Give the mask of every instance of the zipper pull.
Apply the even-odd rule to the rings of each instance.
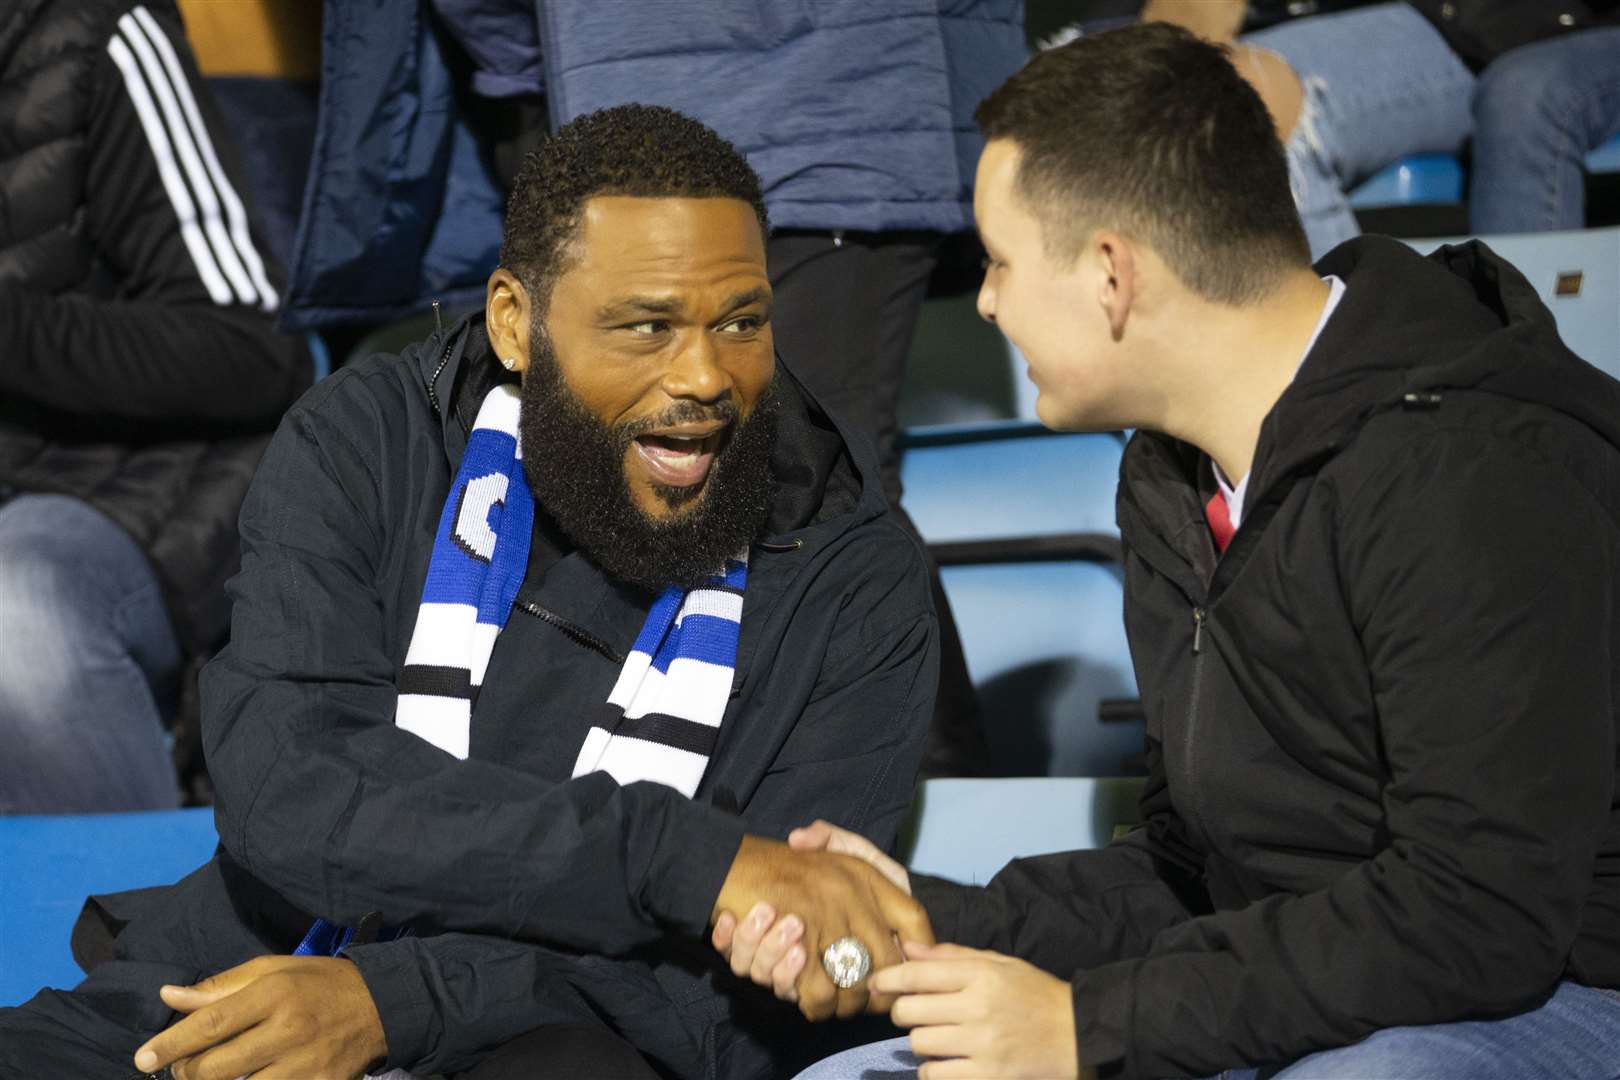
[[[1193,612],[1193,618],[1195,631],[1192,646],[1192,651],[1195,655],[1200,653],[1203,629],[1206,613],[1202,607],[1194,607]]]

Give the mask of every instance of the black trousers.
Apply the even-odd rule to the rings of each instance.
[[[776,299],[772,319],[776,347],[795,373],[840,420],[876,445],[884,491],[904,526],[916,536],[915,526],[900,507],[901,486],[896,438],[898,406],[917,317],[944,239],[940,234],[916,232],[844,233],[784,231],[773,234],[768,247],[768,269]],[[936,568],[931,565],[932,588],[941,628],[941,673],[933,722],[921,769],[925,776],[982,775],[990,757],[960,641]]]

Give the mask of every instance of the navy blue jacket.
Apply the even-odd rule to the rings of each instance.
[[[393,724],[399,671],[411,636],[439,515],[484,391],[501,373],[480,327],[462,326],[393,357],[370,357],[322,381],[291,410],[268,450],[242,511],[243,571],[233,582],[232,645],[203,673],[204,741],[215,789],[219,855],[174,887],[99,898],[76,938],[81,963],[98,954],[84,936],[98,922],[117,931],[114,952],[73,995],[43,994],[24,1010],[0,1015],[0,1076],[105,1075],[90,1058],[61,1061],[60,1008],[100,1017],[86,1039],[104,1041],[102,1020],[143,1037],[174,1021],[155,993],[160,982],[188,983],[261,954],[290,952],[316,914],[352,927],[374,911],[385,925],[409,925],[416,936],[349,948],[382,1018],[390,1064],[424,1075],[469,1069],[494,1047],[544,1023],[609,1023],[672,1077],[787,1077],[818,1053],[817,1040],[853,1037],[843,1025],[812,1026],[764,990],[734,978],[704,937],[711,908],[744,831],[774,837],[821,816],[891,844],[908,809],[937,679],[936,628],[921,551],[889,512],[868,447],[852,443],[788,375],[772,466],[771,515],[751,557],[732,695],[705,778],[691,800],[658,783],[617,784],[604,773],[569,779],[579,745],[615,681],[652,598],[614,581],[538,521],[534,555],[472,714],[470,758],[460,762]]]
[[[435,300],[475,307],[497,259],[505,196],[464,116],[450,62],[464,48],[472,57],[474,90],[501,97],[530,87],[542,69],[553,128],[585,112],[633,100],[670,106],[702,120],[737,145],[760,175],[776,228],[961,231],[971,227],[971,183],[981,141],[971,117],[978,102],[1022,65],[1026,56],[1021,0],[887,0],[879,6],[853,0],[681,0],[541,3],[538,38],[527,3],[486,0],[433,0],[432,7],[371,0],[329,0],[325,10],[320,117],[301,227],[291,262],[285,321],[297,327],[398,317]]]

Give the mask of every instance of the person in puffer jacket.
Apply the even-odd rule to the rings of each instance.
[[[1263,105],[1219,50],[1172,26],[1141,25],[1097,36],[1042,55],[980,107],[988,142],[979,170],[976,215],[991,261],[978,304],[1029,357],[1044,422],[1063,429],[1137,427],[1121,466],[1118,517],[1126,558],[1125,623],[1147,714],[1149,770],[1140,829],[1104,848],[1015,860],[982,887],[909,874],[856,837],[819,823],[791,840],[865,856],[924,904],[941,947],[906,946],[911,960],[869,978],[911,1038],[828,1060],[802,1079],[905,1074],[924,1056],[923,1076],[1136,1076],[1538,1078],[1620,1076],[1620,800],[1616,783],[1620,656],[1620,384],[1569,352],[1527,280],[1478,241],[1422,256],[1385,237],[1350,240],[1312,267],[1291,205],[1284,154]],[[772,973],[788,954],[746,921],[727,942],[734,971]]]
[[[272,324],[284,283],[252,223],[242,177],[199,78],[177,13],[169,0],[21,0],[0,11],[0,642],[0,813],[57,813],[173,807],[180,796],[165,733],[187,674],[222,642],[227,625],[223,582],[236,566],[236,516],[257,461],[279,416],[310,380],[310,359],[302,339],[279,335]]]

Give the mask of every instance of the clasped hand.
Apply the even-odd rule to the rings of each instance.
[[[834,845],[823,841],[827,829],[870,848],[866,840],[818,821],[815,837],[801,836],[811,830],[798,830],[789,845],[753,836],[746,836],[713,908],[713,942],[729,958],[733,972],[777,989],[780,997],[796,1003],[807,1019],[849,1018],[864,1011],[887,1012],[890,998],[871,994],[865,981],[845,990],[836,987],[819,961],[827,946],[844,937],[854,937],[869,949],[873,971],[902,962],[901,941],[932,943],[934,937],[925,911],[910,895],[903,870],[895,864],[898,879],[874,867],[874,863],[846,840]],[[771,954],[773,964],[757,969],[758,937],[751,931],[774,922],[778,913],[793,913],[788,923],[794,932],[787,948]],[[787,950],[795,950],[793,966],[774,973],[770,970]],[[734,934],[742,917],[750,930]]]
[[[911,1029],[912,1051],[929,1059],[919,1070],[921,1080],[975,1077],[1070,1078],[1080,1076],[1070,985],[1015,957],[912,937],[893,923],[903,955],[873,948],[873,973],[867,981],[867,1011],[888,1011],[895,1024]],[[723,912],[715,922],[711,939],[737,974],[771,989],[782,1000],[798,1003],[807,1017],[820,1020],[825,1015],[804,1007],[806,976],[822,974],[817,951],[839,934],[814,931],[814,918],[792,902],[773,904],[761,901],[740,921]],[[898,892],[910,897],[910,878],[904,868],[863,837],[820,821],[790,834],[788,845],[793,852],[830,854],[861,861]]]

